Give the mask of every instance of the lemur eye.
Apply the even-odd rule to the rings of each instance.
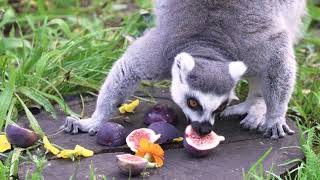
[[[190,108],[196,110],[197,109],[201,109],[201,107],[197,100],[193,98],[188,98],[187,100],[187,104],[189,107]]]

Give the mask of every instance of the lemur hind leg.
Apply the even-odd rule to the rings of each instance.
[[[163,39],[159,33],[155,29],[148,32],[147,34],[140,38],[131,45],[123,56],[114,64],[99,93],[95,110],[92,116],[87,119],[78,119],[70,117],[66,119],[66,121],[63,127],[65,131],[75,134],[79,132],[79,130],[93,134],[99,129],[99,126],[103,120],[107,120],[113,116],[116,111],[118,106],[122,104],[134,91],[141,80],[153,80],[166,78],[170,73],[170,63],[166,62],[163,56],[164,46]]]
[[[223,116],[240,115],[245,115],[246,113],[246,117],[240,122],[241,126],[245,129],[255,130],[260,124],[264,123],[265,120],[266,106],[265,102],[262,96],[261,85],[261,78],[255,77],[253,78],[247,78],[249,83],[249,92],[246,101],[243,102],[239,104],[228,107],[222,114]]]

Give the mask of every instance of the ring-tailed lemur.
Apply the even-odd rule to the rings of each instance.
[[[247,114],[240,124],[246,129],[257,129],[265,135],[274,139],[295,133],[287,126],[285,116],[290,98],[294,88],[296,72],[296,64],[294,52],[294,44],[297,40],[302,17],[305,13],[305,0],[260,0],[256,1],[246,0],[156,0],[156,27],[133,43],[126,52],[113,66],[99,94],[95,111],[90,119],[76,120],[68,117],[64,126],[66,132],[76,133],[80,130],[87,132],[93,132],[97,131],[101,122],[108,119],[115,113],[117,109],[135,89],[140,80],[159,80],[172,78],[171,92],[172,98],[182,109],[198,133],[204,135],[211,131],[216,114],[224,109],[228,102],[236,97],[233,91],[238,81],[242,78],[248,80],[250,88],[246,101],[240,104],[228,107],[221,115],[227,116],[237,114]]]

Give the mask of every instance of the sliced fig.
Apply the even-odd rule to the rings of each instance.
[[[141,139],[144,138],[153,143],[157,141],[160,137],[162,135],[156,134],[153,130],[146,128],[142,128],[132,131],[126,138],[126,142],[130,149],[135,152],[137,151],[137,148],[139,148],[139,144]]]
[[[9,124],[6,128],[6,134],[9,142],[13,145],[18,147],[25,148],[29,147],[33,145],[38,141],[39,137],[36,133],[30,130],[16,126],[18,125]]]
[[[144,118],[144,123],[147,125],[149,125],[155,122],[165,122],[173,124],[175,124],[178,118],[178,117],[174,109],[165,104],[157,104],[149,110],[146,114]]]
[[[218,146],[220,142],[225,140],[226,139],[222,136],[217,135],[216,133],[212,131],[210,134],[203,136],[198,135],[192,128],[191,125],[187,126],[187,127],[185,131],[184,146],[187,151],[188,152],[195,156],[200,157],[205,156],[210,153],[211,150]]]
[[[140,174],[147,168],[148,162],[147,160],[141,157],[132,155],[130,154],[124,154],[122,155],[116,155],[117,162],[118,166],[122,173],[126,174],[127,175],[138,175]]]
[[[112,147],[121,146],[125,144],[126,134],[126,129],[121,125],[116,123],[108,122],[101,125],[97,134],[97,143],[101,145]]]
[[[161,121],[163,122],[156,122],[151,124],[148,128],[151,129],[158,134],[160,134],[160,140],[159,138],[156,142],[160,144],[164,143],[176,138],[180,137],[178,129],[176,128],[172,125],[168,123]]]

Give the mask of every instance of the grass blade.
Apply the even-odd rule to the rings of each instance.
[[[4,123],[5,125],[5,121],[6,115],[8,110],[13,96],[15,83],[16,77],[16,72],[12,70],[11,69],[9,76],[9,83],[6,83],[5,89],[3,91],[0,96],[0,131],[2,130]]]
[[[76,116],[76,117],[80,117],[80,115],[76,114],[78,113],[73,112],[71,108],[60,98],[56,96],[46,93],[41,91],[35,90],[36,91],[43,96],[47,98],[56,102],[61,107],[63,111],[69,115]]]
[[[25,112],[30,123],[31,128],[39,135],[42,137],[45,135],[37,121],[33,115],[27,107],[25,103],[23,101],[19,96],[19,95],[15,93],[15,95],[20,102],[20,103],[22,106]]]
[[[46,97],[42,96],[39,92],[38,94],[39,91],[35,91],[34,89],[27,87],[21,87],[17,90],[23,94],[34,101],[40,105],[48,112],[50,112],[53,118],[56,119],[56,114],[55,110],[53,106]]]
[[[19,159],[21,155],[21,154],[24,149],[20,148],[16,148],[18,147],[14,148],[14,149],[11,161],[10,172],[10,177],[17,177],[18,175],[18,171]]]

